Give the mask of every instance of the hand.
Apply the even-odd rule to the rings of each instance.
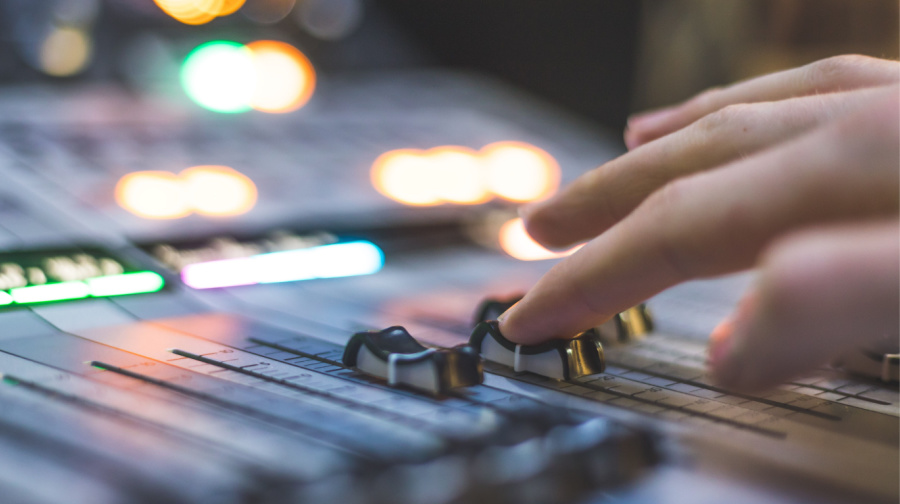
[[[501,329],[510,340],[530,344],[554,337],[570,337],[670,286],[689,279],[723,274],[758,265],[761,270],[753,304],[748,302],[737,320],[719,330],[711,354],[712,375],[723,385],[747,391],[768,387],[822,364],[848,348],[898,336],[900,233],[898,226],[900,142],[900,66],[895,62],[846,55],[710,92],[677,107],[632,119],[625,137],[632,151],[582,176],[557,196],[522,210],[527,228],[535,239],[548,246],[559,247],[594,238],[576,254],[556,265],[520,302],[501,317]]]

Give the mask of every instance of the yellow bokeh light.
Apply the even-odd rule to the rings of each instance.
[[[560,258],[568,256],[580,249],[581,245],[572,248],[566,251],[560,252],[554,252],[545,248],[532,239],[525,228],[524,223],[521,218],[515,218],[502,225],[499,232],[499,243],[503,251],[514,258],[525,261],[543,260]]]
[[[548,153],[532,145],[520,142],[499,142],[487,146],[481,150],[483,161],[487,169],[487,177],[489,188],[495,195],[508,200],[518,202],[536,201],[548,197],[558,189],[561,169],[555,159]]]
[[[442,200],[436,189],[435,176],[433,165],[422,151],[406,149],[387,152],[376,159],[371,172],[372,182],[375,188],[384,195],[399,202],[414,206],[427,206],[440,204]]]
[[[216,18],[216,9],[221,8],[223,0],[154,0],[158,7],[173,18],[185,24],[198,25],[207,23]]]
[[[431,149],[424,154],[434,178],[432,182],[434,186],[433,190],[443,202],[462,204],[477,204],[486,202],[492,197],[487,188],[481,161],[475,151],[462,147],[446,146]]]
[[[180,177],[172,173],[159,171],[143,171],[125,175],[118,183],[115,190],[115,198],[121,207],[138,216],[149,219],[174,219],[184,217],[191,213],[191,207],[185,196],[184,186]]]
[[[42,44],[39,59],[41,70],[49,75],[60,77],[73,75],[83,70],[89,61],[91,54],[91,43],[87,34],[81,29],[66,27],[62,28],[54,28]]]
[[[289,44],[273,41],[258,41],[247,45],[252,53],[256,77],[256,86],[249,105],[257,110],[272,113],[283,113],[295,110],[306,104],[314,92],[316,80],[315,70],[307,57],[298,50]]]
[[[378,158],[373,165],[371,175],[374,187],[384,195],[401,203],[420,206],[447,203],[474,205],[485,203],[496,196],[514,202],[528,202],[545,198],[553,194],[558,188],[560,179],[560,168],[555,159],[546,152],[529,144],[518,142],[498,142],[485,147],[479,152],[464,147],[454,146],[436,147],[426,151],[404,149],[387,152]]]
[[[235,12],[241,8],[244,4],[246,0],[224,0],[220,9],[217,16],[224,16],[229,15]]]
[[[221,217],[241,215],[252,209],[257,200],[257,190],[255,184],[246,176],[228,167],[222,166],[197,166],[182,171],[180,175],[188,202],[193,210],[199,214]]]
[[[193,25],[198,25],[208,23],[217,17],[232,14],[242,7],[246,0],[154,0],[158,7],[173,18],[183,23]]]
[[[150,219],[175,219],[185,217],[195,212],[207,216],[224,217],[244,214],[254,207],[258,196],[257,189],[252,180],[237,171],[225,166],[197,166],[183,170],[179,175],[161,171],[144,171],[127,174],[120,179],[115,190],[116,201],[124,209],[139,217]]]

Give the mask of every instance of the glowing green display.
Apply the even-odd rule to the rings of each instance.
[[[215,41],[200,45],[187,56],[181,68],[181,84],[188,96],[199,105],[214,112],[231,113],[247,112],[251,108],[249,104],[255,89],[255,71],[252,54],[248,48],[235,42]]]
[[[0,291],[0,305],[20,304],[18,305],[82,299],[90,297],[107,297],[156,292],[162,289],[165,284],[164,280],[157,272],[143,271],[90,278],[82,281],[72,281],[13,288],[8,292]]]
[[[16,288],[12,289],[10,293],[15,303],[22,304],[27,304],[84,298],[89,295],[89,290],[87,284],[81,281],[70,281],[57,283]]]

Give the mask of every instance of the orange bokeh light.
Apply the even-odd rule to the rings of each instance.
[[[120,206],[133,214],[146,219],[175,219],[185,217],[195,212],[207,216],[224,217],[242,215],[254,207],[258,196],[256,187],[252,180],[237,171],[225,166],[196,166],[182,171],[179,175],[160,171],[146,171],[130,173],[121,178],[115,189],[115,199]]]
[[[500,197],[514,202],[526,202],[539,200],[548,197],[558,189],[560,178],[560,168],[555,159],[548,153],[532,145],[520,142],[498,142],[484,147],[481,152],[482,158],[486,166],[488,185],[491,192]]]
[[[413,206],[427,206],[440,204],[442,201],[435,188],[432,166],[422,151],[410,149],[403,149],[388,152],[378,157],[373,165],[371,175],[373,186],[384,195],[399,202]]]
[[[476,151],[464,147],[446,146],[428,150],[424,154],[433,177],[431,181],[433,187],[432,191],[444,202],[463,204],[476,204],[483,203],[491,199],[492,195],[488,192],[481,163]]]
[[[247,44],[252,53],[256,76],[256,88],[248,104],[256,110],[272,113],[283,113],[295,110],[306,104],[312,96],[316,85],[316,73],[309,59],[300,51],[287,43],[265,40]]]
[[[499,243],[503,251],[514,258],[525,261],[543,260],[560,258],[568,256],[576,252],[582,245],[577,246],[562,252],[554,252],[545,248],[532,239],[525,228],[524,223],[519,217],[508,221],[501,226],[499,233]]]
[[[426,151],[403,149],[387,152],[376,159],[371,172],[373,187],[386,196],[405,205],[426,206],[448,203],[471,205],[484,203],[496,196],[515,202],[524,202],[542,199],[554,193],[558,187],[560,178],[559,167],[554,158],[539,148],[520,142],[500,142],[487,146],[478,152],[468,148],[456,146],[441,146]]]
[[[224,16],[229,15],[235,12],[241,8],[244,4],[246,0],[224,0],[221,7],[218,12],[216,16]]]
[[[128,174],[121,178],[116,187],[115,192],[115,199],[121,207],[138,216],[149,219],[174,219],[184,217],[191,213],[191,208],[186,199],[181,179],[176,175],[168,172],[156,171],[144,171]]]
[[[231,14],[238,10],[245,2],[245,0],[154,0],[157,6],[166,13],[175,19],[183,23],[193,25],[198,25],[208,23],[217,17]]]
[[[194,211],[199,214],[220,217],[241,215],[253,208],[257,200],[257,190],[255,184],[246,176],[226,166],[197,166],[182,171],[180,177],[185,189],[187,200]]]

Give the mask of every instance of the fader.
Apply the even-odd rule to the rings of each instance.
[[[653,330],[653,322],[651,314],[645,304],[639,304],[615,315],[613,318],[595,328],[603,344],[609,346],[635,341],[641,339]],[[474,324],[486,321],[496,320],[507,310],[523,298],[522,294],[503,299],[493,298],[488,298],[481,302],[476,311]]]
[[[362,332],[354,334],[346,345],[342,359],[344,365],[355,368],[368,374],[387,380],[390,385],[403,385],[437,395],[445,393],[451,389],[479,384],[484,381],[481,359],[477,352],[470,347],[463,345],[448,349],[427,348],[418,343],[404,327],[394,326],[383,330]]]
[[[554,339],[538,345],[519,345],[505,338],[501,333],[497,321],[488,321],[477,324],[468,343],[487,360],[511,367],[517,372],[527,371],[560,380],[565,380],[603,372],[605,366],[603,348],[596,330],[587,331],[570,340]]]

